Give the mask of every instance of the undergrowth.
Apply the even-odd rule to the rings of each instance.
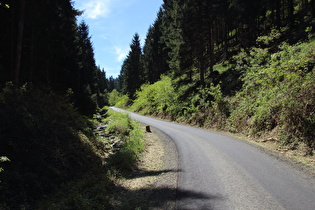
[[[269,132],[276,128],[280,132],[279,138],[284,144],[288,144],[302,142],[314,149],[315,145],[314,139],[315,135],[314,131],[315,123],[315,86],[314,82],[315,76],[315,71],[314,67],[315,61],[315,41],[311,41],[313,42],[298,44],[291,46],[285,43],[279,46],[279,51],[275,53],[268,53],[268,49],[255,48],[243,57],[234,58],[246,60],[243,66],[245,73],[243,79],[244,84],[242,90],[237,94],[233,100],[235,101],[231,116],[228,120],[229,129],[239,132],[247,131],[251,135],[259,135],[264,132]]]

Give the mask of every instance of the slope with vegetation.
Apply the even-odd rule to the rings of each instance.
[[[102,110],[103,116],[100,120],[108,115],[112,117],[107,120],[108,127],[103,136],[111,135],[120,140],[119,147],[113,148],[109,139],[98,136],[99,130],[95,130],[99,122],[92,119],[97,110],[108,104],[108,82],[104,71],[95,65],[93,47],[90,39],[88,27],[84,22],[77,24],[76,17],[82,13],[74,9],[72,1],[65,1],[45,0],[41,1],[29,0],[20,0],[14,1],[0,0],[1,31],[0,36],[0,170],[0,209],[35,209],[42,200],[59,191],[63,198],[55,202],[44,204],[44,209],[71,209],[75,208],[100,209],[110,207],[107,196],[111,186],[110,174],[116,171],[131,170],[143,148],[142,141],[143,133],[137,124],[125,115],[121,116]]]
[[[123,66],[116,89],[120,91],[121,97],[111,101],[112,105],[123,107],[145,114],[151,114],[210,128],[220,129],[232,132],[243,133],[250,136],[267,138],[269,137],[290,149],[295,149],[300,145],[306,148],[305,155],[312,155],[315,148],[315,108],[314,93],[315,51],[314,53],[315,5],[315,0],[287,0],[237,1],[209,1],[177,0],[171,1],[165,0],[154,23],[148,31],[138,69],[142,69],[141,77],[143,81],[136,84],[139,88],[130,92],[124,88],[128,83],[128,66]],[[132,56],[132,49],[128,57]]]
[[[93,143],[97,149],[93,152],[98,155],[98,160],[102,161],[104,165],[100,167],[91,168],[85,173],[81,172],[79,177],[63,184],[60,189],[51,196],[41,201],[38,209],[115,209],[118,204],[113,201],[120,199],[114,194],[122,190],[117,186],[117,182],[125,177],[137,168],[138,161],[144,149],[144,132],[139,123],[131,119],[128,114],[115,112],[105,107],[93,119],[95,138],[91,138],[97,141]],[[125,205],[123,202],[118,205]]]

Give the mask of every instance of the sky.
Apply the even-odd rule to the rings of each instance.
[[[123,62],[130,49],[130,44],[135,33],[138,33],[140,37],[142,46],[146,37],[146,35],[150,25],[153,24],[157,16],[157,13],[163,2],[163,0],[74,0],[74,7],[85,12],[77,19],[80,23],[83,19],[89,26],[89,32],[93,45],[96,63],[96,65],[105,70],[107,77],[113,76],[115,78],[119,75],[121,68]]]

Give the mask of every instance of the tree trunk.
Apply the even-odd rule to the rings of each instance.
[[[33,82],[33,71],[35,67],[35,51],[34,53],[35,49],[35,37],[34,26],[33,24],[32,29],[31,41],[30,54],[30,62],[29,77],[29,81],[32,82]]]
[[[210,44],[209,42],[210,46],[209,45],[210,49],[210,73],[209,71],[210,78],[212,76],[214,63],[215,62],[214,59],[214,43],[213,34],[212,25],[213,25],[211,22],[210,33]]]
[[[315,0],[312,0],[311,3],[312,17],[315,18]]]
[[[294,22],[294,7],[293,0],[288,0],[288,20],[289,26],[293,26]]]
[[[308,0],[302,0],[302,9],[305,10],[308,8]]]
[[[205,64],[204,59],[204,55],[200,54],[202,55],[199,57],[199,63],[200,67],[199,65],[200,77],[200,83],[203,88],[204,85],[205,76],[205,72],[204,68],[205,68],[204,62]]]
[[[281,0],[276,0],[276,22],[275,20],[277,28],[279,29],[281,25]]]
[[[15,64],[14,75],[14,83],[17,87],[19,84],[19,79],[21,60],[22,51],[23,37],[24,28],[25,12],[25,0],[21,0],[20,16],[18,28],[18,32],[17,47]]]
[[[15,62],[15,48],[16,50],[15,42],[16,44],[15,35],[15,25],[16,7],[16,2],[15,2],[10,6],[12,7],[11,16],[11,41],[10,58],[10,74],[12,82],[14,78]]]

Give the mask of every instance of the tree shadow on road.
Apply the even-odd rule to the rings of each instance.
[[[152,176],[159,176],[154,184],[148,186],[132,189],[127,186],[120,185],[116,185],[115,189],[111,197],[112,209],[142,209],[178,209],[177,202],[187,200],[199,203],[204,203],[201,201],[205,200],[209,201],[210,200],[221,199],[220,197],[206,194],[195,191],[185,190],[181,190],[177,188],[177,180],[170,180],[173,178],[170,176],[176,176],[179,171],[175,170],[163,170],[159,171],[141,171],[133,176],[126,177],[127,180],[134,179],[142,178]],[[206,207],[202,206],[201,209],[211,209],[210,207]]]
[[[127,179],[131,179],[145,177],[154,176],[158,176],[168,173],[176,173],[181,171],[179,170],[161,170],[157,171],[153,170],[152,171],[140,170],[136,170],[138,171],[132,174],[132,175],[124,177]]]

